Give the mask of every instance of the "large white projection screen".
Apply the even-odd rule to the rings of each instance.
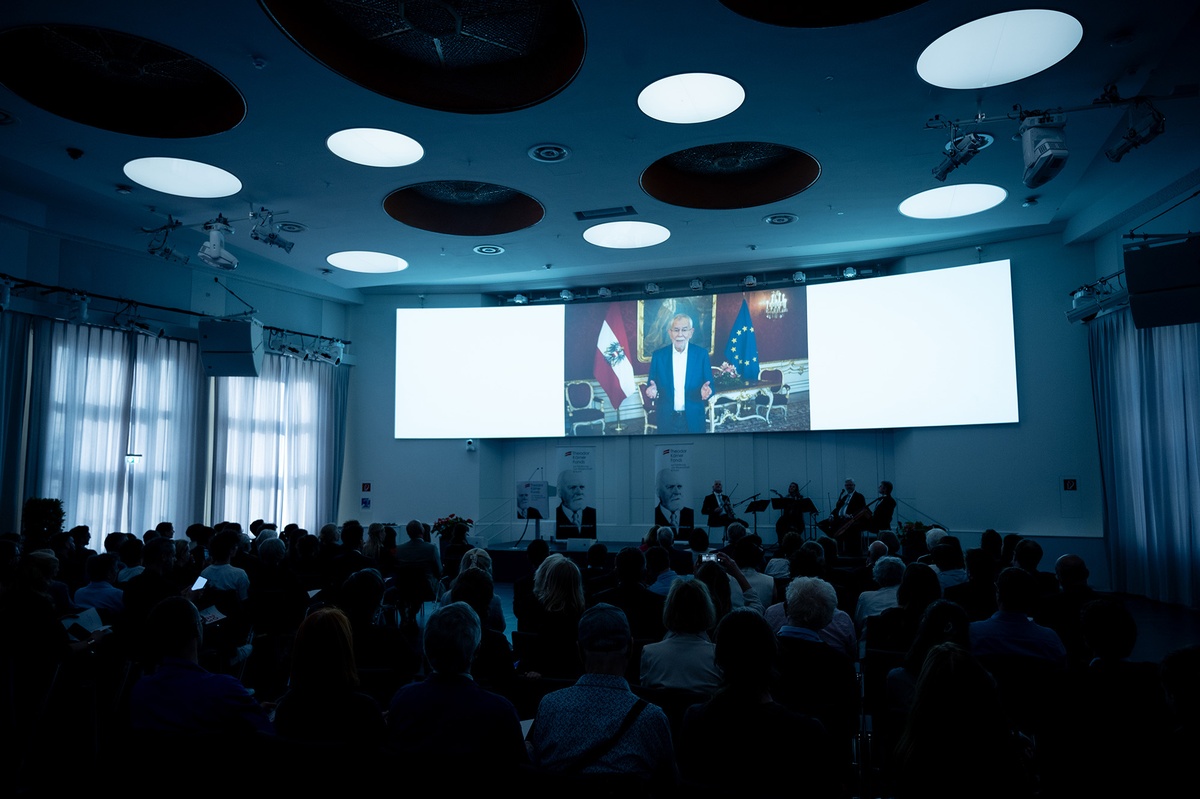
[[[809,361],[811,392],[811,429],[862,429],[1018,422],[1010,263],[1005,260],[974,265],[808,287]]]
[[[398,309],[397,313],[395,434],[396,438],[557,437],[563,434],[564,349],[562,305],[511,308]]]

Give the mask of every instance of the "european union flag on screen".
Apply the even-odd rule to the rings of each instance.
[[[759,375],[758,353],[755,334],[747,301],[744,297],[742,304],[731,330],[725,350],[725,360],[736,369],[743,382],[747,384],[757,380]]]

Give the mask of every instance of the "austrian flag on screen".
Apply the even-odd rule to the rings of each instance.
[[[618,305],[613,304],[609,309],[601,325],[597,340],[597,349],[594,361],[594,376],[606,393],[613,407],[619,407],[626,398],[634,393],[636,389],[633,367],[629,360],[627,339]]]

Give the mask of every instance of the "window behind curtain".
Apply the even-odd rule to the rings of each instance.
[[[62,499],[68,528],[82,523],[91,527],[93,548],[99,549],[107,532],[124,531],[138,535],[163,520],[190,522],[195,514],[198,408],[203,385],[196,343],[134,336],[122,331],[56,322],[49,329],[49,349],[40,351],[49,359],[48,384],[41,393],[45,403],[36,495]],[[137,464],[126,463],[127,452],[143,455]]]
[[[293,522],[314,532],[320,524],[331,521],[336,484],[331,486],[328,473],[329,431],[336,416],[332,404],[335,370],[327,365],[267,354],[258,378],[236,377],[216,378],[216,403],[213,512],[214,520],[229,519],[244,523],[260,518],[282,525]]]

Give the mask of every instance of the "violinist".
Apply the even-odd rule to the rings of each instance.
[[[734,516],[733,507],[729,496],[723,492],[723,482],[717,479],[713,484],[713,491],[703,499],[701,513],[706,514],[708,518],[708,524],[709,528],[720,527],[726,527],[737,520]]]
[[[780,516],[776,523],[777,535],[780,543],[788,531],[804,532],[805,526],[803,504],[802,500],[804,499],[796,482],[790,482],[786,496],[779,496],[777,491],[771,490],[780,498],[775,501],[775,505],[780,511]]]

